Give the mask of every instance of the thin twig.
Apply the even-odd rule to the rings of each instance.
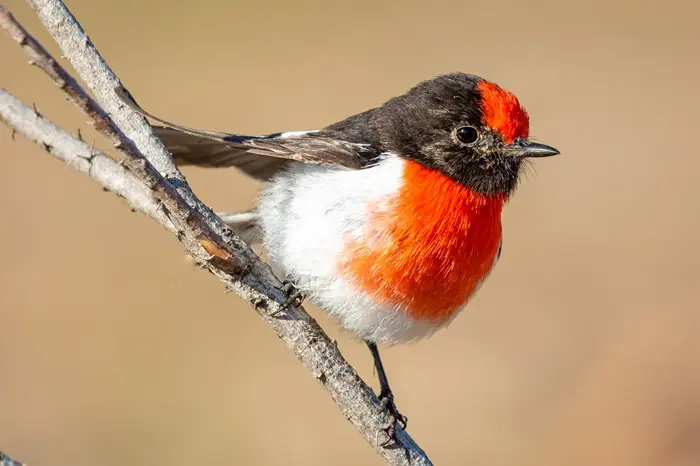
[[[171,215],[171,219],[178,227],[179,236],[187,243],[188,247],[197,251],[193,257],[200,262],[214,261],[235,275],[244,273],[246,269],[232,254],[218,255],[211,255],[207,249],[210,244],[218,242],[225,242],[220,233],[211,228],[204,220],[198,209],[193,209],[188,206],[174,187],[174,183],[166,181],[151,163],[145,158],[137,147],[120,129],[104,111],[57,62],[14,18],[9,11],[0,5],[0,24],[31,58],[30,63],[45,71],[62,91],[66,92],[70,100],[95,122],[95,128],[107,137],[110,142],[119,150],[127,167],[145,181],[148,187],[154,191],[155,196]],[[205,206],[196,200],[201,210],[206,210]]]
[[[66,162],[68,166],[87,175],[108,190],[125,199],[131,207],[153,218],[171,232],[175,232],[176,228],[162,210],[151,192],[141,180],[109,156],[74,137],[55,124],[38,114],[4,89],[0,89],[0,119],[15,132],[18,132],[31,141],[46,148],[49,153]]]
[[[24,464],[17,461],[8,456],[1,451],[0,452],[0,466],[25,466]]]
[[[64,70],[36,43],[5,9],[0,6],[0,22],[23,47],[36,55],[33,59],[36,65],[45,70],[96,123],[98,128],[112,140],[120,151],[128,168],[146,183],[147,187],[166,209],[166,215],[177,228],[179,238],[190,253],[226,284],[227,290],[233,290],[253,307],[293,351],[307,369],[325,387],[345,416],[389,464],[429,465],[429,459],[405,431],[399,431],[397,444],[386,448],[378,446],[377,434],[386,421],[375,395],[342,356],[335,344],[303,309],[294,309],[275,318],[270,316],[284,299],[279,281],[249,248],[207,207],[196,198],[162,144],[146,121],[121,103],[113,91],[122,85],[89,40],[80,26],[60,0],[29,0],[44,24],[83,79],[90,87],[110,116],[94,102]],[[56,141],[44,133],[41,143],[51,146],[51,153],[57,155]],[[0,115],[10,111],[4,103],[0,108]],[[131,202],[131,194],[128,190],[122,194]],[[25,133],[19,124],[16,131]]]

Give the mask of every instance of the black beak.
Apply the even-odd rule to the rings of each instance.
[[[510,144],[502,148],[504,155],[512,157],[532,158],[539,157],[547,157],[561,154],[556,148],[542,144],[527,141],[522,139],[519,139]]]

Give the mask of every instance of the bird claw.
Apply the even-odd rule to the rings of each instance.
[[[380,409],[387,414],[388,424],[380,430],[385,433],[387,437],[386,441],[383,442],[378,446],[385,447],[392,443],[397,443],[397,436],[398,428],[405,430],[407,426],[407,417],[401,414],[398,410],[394,401],[393,393],[380,394]]]
[[[273,317],[283,312],[287,311],[293,307],[295,308],[301,306],[306,297],[303,292],[296,288],[292,281],[288,280],[284,280],[282,283],[283,285],[283,290],[286,295],[286,299],[282,304],[279,309],[272,313],[269,315]]]

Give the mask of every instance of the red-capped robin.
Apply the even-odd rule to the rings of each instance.
[[[397,423],[405,428],[406,418],[397,411],[376,343],[396,344],[426,337],[449,324],[472,299],[499,259],[502,245],[501,211],[516,187],[526,159],[560,154],[556,148],[529,141],[529,115],[512,93],[487,80],[470,74],[454,73],[427,80],[378,107],[350,117],[320,130],[278,133],[264,136],[249,136],[198,130],[174,125],[149,114],[127,99],[125,103],[166,126],[154,128],[178,164],[212,167],[233,167],[264,182],[256,207],[248,212],[224,215],[224,220],[250,244],[260,243],[267,249],[273,269],[299,292],[340,321],[344,328],[359,335],[371,349],[381,386],[379,399],[393,419],[386,431],[393,439]]]

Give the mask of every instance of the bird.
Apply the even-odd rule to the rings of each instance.
[[[450,324],[471,301],[500,259],[503,243],[501,212],[519,184],[522,173],[531,159],[559,155],[558,149],[531,140],[529,115],[512,92],[487,79],[458,71],[427,79],[378,106],[316,130],[284,132],[255,136],[195,129],[171,123],[144,111],[128,93],[119,95],[125,105],[160,124],[153,128],[179,166],[231,167],[263,183],[253,210],[221,215],[222,219],[250,245],[263,245],[272,269],[284,282],[289,298],[285,305],[300,305],[306,299],[338,320],[343,328],[362,338],[371,352],[380,384],[379,403],[388,416],[386,443],[396,439],[397,430],[406,428],[407,418],[398,411],[378,349],[378,344],[392,345],[424,339]]]

